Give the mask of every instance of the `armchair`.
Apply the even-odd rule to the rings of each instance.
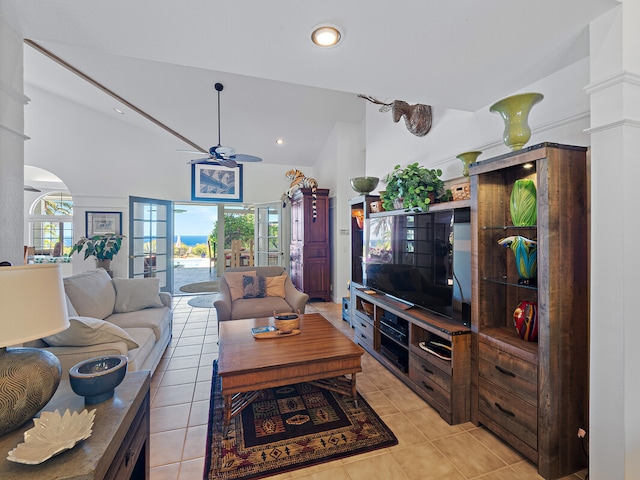
[[[265,317],[272,316],[274,312],[291,311],[303,313],[309,296],[297,290],[282,267],[278,266],[256,266],[254,267],[247,267],[227,268],[219,283],[219,297],[214,303],[217,313],[218,321],[223,321],[239,319]],[[283,288],[279,290],[281,295],[272,295],[267,291],[267,296],[259,298],[242,298],[242,289],[238,298],[237,281],[242,282],[242,276],[243,272],[256,272],[256,275],[267,277],[278,277],[285,276]],[[230,281],[234,290],[233,296],[229,285]]]

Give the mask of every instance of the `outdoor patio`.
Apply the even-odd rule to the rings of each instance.
[[[174,282],[173,295],[193,295],[181,291],[180,287],[188,284],[211,281],[218,279],[217,271],[215,267],[209,268],[209,258],[189,258],[187,259],[176,259],[174,262],[175,266],[173,271],[174,273]]]

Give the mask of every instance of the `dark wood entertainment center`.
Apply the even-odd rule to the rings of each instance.
[[[367,195],[351,199],[351,215],[352,221],[351,236],[352,260],[350,309],[351,315],[351,324],[354,329],[354,340],[425,400],[451,425],[470,421],[471,330],[460,323],[420,308],[416,308],[387,296],[368,290],[363,283],[362,259],[368,218],[372,215],[407,215],[402,211],[379,214],[371,212],[371,204],[379,200],[377,196]],[[432,205],[430,212],[445,210],[470,208],[469,200]],[[445,352],[424,350],[429,344],[445,345]],[[363,219],[357,220],[360,215]]]
[[[351,199],[351,238],[352,258],[350,312],[355,341],[436,409],[451,424],[469,421],[484,426],[537,465],[539,475],[547,480],[558,479],[586,467],[589,463],[577,429],[588,431],[589,341],[589,246],[587,168],[587,148],[544,143],[470,165],[471,199],[433,205],[431,211],[471,206],[471,327],[395,300],[384,294],[367,293],[362,268],[364,245],[368,241],[367,220],[378,214],[371,211],[371,204],[379,198],[368,195]],[[513,226],[510,210],[510,196],[515,180],[532,179],[536,187],[537,220],[534,226]],[[514,253],[497,242],[507,236],[522,236],[537,242],[537,280],[529,283],[519,281]],[[514,326],[514,310],[523,300],[537,305],[538,340],[530,342],[520,338]],[[419,347],[423,341],[450,347],[451,360]]]

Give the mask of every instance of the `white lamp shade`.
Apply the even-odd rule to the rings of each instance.
[[[69,322],[63,283],[61,265],[57,264],[39,264],[33,265],[0,267],[0,347],[13,346],[60,332],[68,328]]]

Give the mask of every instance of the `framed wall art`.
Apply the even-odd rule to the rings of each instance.
[[[111,233],[114,234],[121,234],[122,224],[122,212],[96,212],[86,211],[86,236],[89,238],[96,235],[102,235]]]
[[[192,180],[191,182],[192,200],[222,202],[226,203],[233,202],[242,202],[243,198],[242,191],[242,165],[238,165],[234,168],[230,168],[215,164],[204,164],[192,164]]]

